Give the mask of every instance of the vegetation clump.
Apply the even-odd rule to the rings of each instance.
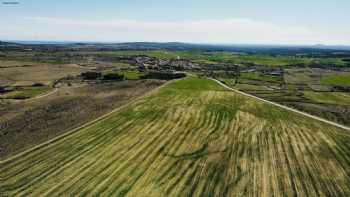
[[[0,86],[0,93],[5,93],[7,91],[5,86]]]
[[[81,73],[82,78],[85,80],[95,80],[102,77],[102,74],[99,72],[87,71],[89,72],[85,72]]]
[[[125,76],[124,78],[124,75],[117,73],[106,73],[108,74],[104,74],[103,77],[104,80],[112,80],[119,81],[124,80]]]
[[[186,74],[184,73],[180,73],[174,72],[176,73],[168,72],[150,72],[144,76],[141,77],[144,79],[152,79],[169,80],[178,79],[186,77]]]
[[[45,86],[45,84],[37,82],[38,83],[35,83],[31,86],[34,87],[41,87]]]

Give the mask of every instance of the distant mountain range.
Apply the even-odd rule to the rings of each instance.
[[[318,45],[265,45],[243,44],[198,44],[175,42],[160,43],[154,42],[136,42],[114,43],[92,42],[82,42],[48,41],[0,41],[0,46],[4,47],[5,46],[19,46],[27,46],[25,47],[31,46],[33,47],[43,45],[47,46],[66,47],[77,49],[82,48],[82,49],[87,48],[107,49],[124,50],[158,50],[162,49],[173,50],[204,50],[227,51],[231,51],[252,52],[250,53],[259,52],[272,52],[276,50],[283,53],[283,51],[287,52],[287,53],[291,51],[296,52],[301,51],[299,52],[314,50],[331,50],[350,51],[350,46],[340,46]]]
[[[350,46],[342,45],[313,45],[315,46],[311,46],[311,48],[324,49],[340,50],[350,50]]]

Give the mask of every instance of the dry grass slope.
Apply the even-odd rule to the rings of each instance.
[[[343,131],[316,121],[288,112],[224,90],[212,81],[194,78],[188,78],[169,85],[158,92],[137,102],[126,108],[96,123],[54,143],[29,153],[22,157],[0,164],[0,194],[11,196],[53,196],[74,195],[88,196],[92,195],[111,196],[350,196],[350,136]]]

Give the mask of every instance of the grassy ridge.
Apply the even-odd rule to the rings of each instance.
[[[265,196],[350,196],[350,170],[349,135],[338,129],[310,119],[273,107],[225,90],[211,81],[197,78],[188,78],[169,85],[158,92],[135,103],[119,112],[115,113],[96,123],[54,143],[8,162],[0,164],[0,194],[12,196],[51,196],[74,195],[133,196]]]

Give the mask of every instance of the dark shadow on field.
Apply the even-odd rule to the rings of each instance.
[[[208,143],[205,143],[201,148],[190,153],[186,153],[177,155],[165,153],[165,157],[166,156],[173,158],[182,160],[197,159],[214,154],[223,153],[228,151],[229,149],[230,148],[223,149],[225,150],[217,151],[209,151],[209,147]]]

